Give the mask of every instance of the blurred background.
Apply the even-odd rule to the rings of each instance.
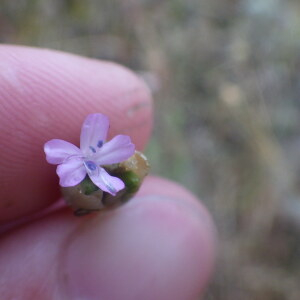
[[[147,150],[153,172],[180,182],[200,197],[210,211],[217,225],[220,240],[217,266],[211,283],[205,295],[204,300],[300,300],[300,122],[300,2],[296,0],[89,0],[20,0],[16,1],[0,0],[0,42],[51,48],[96,58],[112,60],[125,65],[139,73],[149,85],[155,98],[156,119],[153,138]]]

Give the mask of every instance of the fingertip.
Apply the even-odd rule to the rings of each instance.
[[[39,135],[43,135],[46,141],[48,135],[55,133],[66,134],[64,128],[72,128],[68,135],[73,141],[76,132],[76,142],[78,139],[78,132],[83,121],[89,113],[101,112],[109,116],[111,128],[110,134],[123,133],[130,134],[140,150],[145,145],[151,129],[152,119],[152,100],[150,92],[143,80],[130,70],[116,63],[96,60],[58,51],[25,47],[8,46],[2,45],[0,49],[1,66],[0,71],[0,94],[1,98],[0,105],[6,108],[2,112],[7,119],[16,119],[16,113],[19,120]]]
[[[65,271],[70,279],[66,287],[69,297],[95,299],[100,295],[106,299],[131,299],[160,300],[170,299],[177,300],[194,299],[203,293],[214,268],[216,232],[213,223],[206,209],[199,202],[189,199],[188,192],[171,196],[166,194],[160,196],[152,188],[152,193],[145,193],[145,189],[125,206],[102,218],[95,218],[85,228],[81,228],[80,235],[70,243],[66,258]],[[163,180],[154,178],[144,184],[153,187],[152,183],[158,183],[167,190],[172,186],[173,188],[177,185],[169,181],[169,187]],[[185,190],[178,186],[178,190]]]
[[[194,211],[201,215],[201,218],[203,222],[203,227],[206,223],[207,229],[214,231],[213,235],[215,236],[217,235],[215,226],[213,221],[209,212],[203,203],[198,199],[196,195],[195,195],[180,184],[168,179],[157,176],[148,176],[145,180],[140,189],[137,195],[138,196],[158,195],[159,196],[177,199],[184,199],[183,203],[185,203],[192,207]]]
[[[197,209],[185,198],[172,197],[147,194],[135,198],[119,209],[79,218],[72,216],[69,210],[56,212],[21,229],[7,235],[1,242],[0,260],[4,274],[11,269],[10,275],[5,278],[5,286],[0,287],[0,293],[9,295],[22,294],[22,290],[27,290],[35,286],[46,285],[42,275],[49,269],[46,287],[40,291],[40,298],[71,299],[99,299],[113,300],[117,299],[128,300],[138,299],[149,300],[184,300],[197,299],[204,291],[212,272],[215,254],[215,238],[213,224],[208,225],[203,217],[201,204]],[[16,285],[16,274],[26,274],[28,268],[23,269],[24,264],[30,268],[31,276],[21,281],[18,292],[11,287]],[[54,292],[58,293],[55,297]]]
[[[61,52],[44,49],[38,49],[26,47],[7,46],[1,45],[0,50],[0,123],[1,130],[0,135],[2,148],[0,154],[0,178],[2,183],[0,206],[0,222],[5,222],[37,211],[44,208],[59,197],[59,189],[54,167],[47,164],[43,150],[44,143],[51,139],[61,139],[79,145],[79,138],[81,125],[86,116],[91,113],[100,112],[108,116],[110,120],[110,137],[119,134],[130,135],[137,148],[141,150],[147,142],[151,132],[152,118],[151,95],[143,82],[132,71],[113,63],[99,61]]]

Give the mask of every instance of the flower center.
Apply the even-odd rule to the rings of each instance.
[[[97,169],[97,165],[92,161],[85,161],[85,166],[91,171],[95,171]]]

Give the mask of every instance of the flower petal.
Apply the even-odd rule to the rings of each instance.
[[[53,139],[44,144],[44,150],[46,154],[46,159],[48,163],[53,164],[58,164],[62,163],[67,159],[70,157],[75,156],[80,156],[82,155],[80,149],[74,145],[70,143],[63,140],[57,139]]]
[[[90,114],[85,120],[82,126],[80,140],[80,147],[85,155],[89,156],[96,152],[97,149],[101,147],[103,143],[106,139],[109,126],[109,121],[108,117],[102,114],[96,113],[98,114]]]
[[[61,164],[58,166],[56,171],[58,175],[60,178],[60,185],[63,187],[75,186],[79,183],[85,178],[86,174],[86,170],[83,163],[82,159],[76,158],[74,158],[69,160],[65,163]]]
[[[131,141],[130,137],[125,135],[118,135],[108,142],[104,144],[102,148],[98,150],[98,151],[95,156],[95,160],[96,160],[98,164],[103,165],[118,163],[123,161],[127,159],[133,155],[135,151],[135,146]]]
[[[99,168],[99,171],[89,175],[94,184],[97,185],[100,189],[113,195],[116,195],[116,193],[124,188],[125,186],[124,182],[120,179],[116,177],[114,177],[108,174],[103,168]]]

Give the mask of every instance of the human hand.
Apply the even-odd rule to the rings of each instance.
[[[192,300],[201,295],[211,273],[214,257],[214,227],[206,210],[193,195],[178,185],[165,179],[149,176],[136,196],[125,205],[111,212],[96,213],[83,217],[74,217],[70,209],[63,206],[55,210],[41,212],[59,198],[59,188],[55,168],[46,162],[43,147],[45,142],[53,138],[64,139],[78,145],[80,129],[83,120],[90,113],[100,112],[109,116],[111,124],[110,135],[125,134],[130,135],[137,148],[142,149],[148,140],[151,129],[151,98],[146,87],[133,73],[117,65],[53,51],[22,47],[0,46],[0,180],[1,184],[0,199],[0,219],[2,234],[0,238],[0,298],[4,300],[13,299],[100,300]]]

